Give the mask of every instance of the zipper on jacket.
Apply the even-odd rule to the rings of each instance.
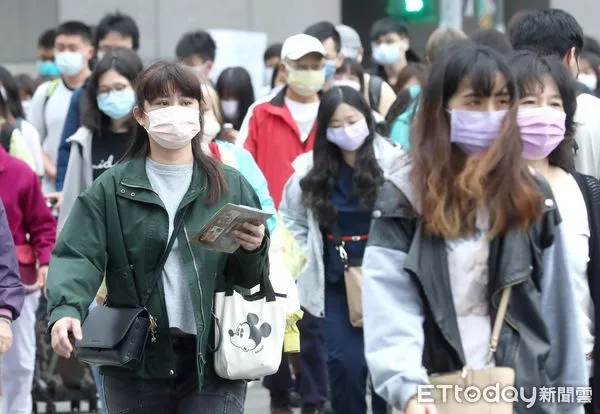
[[[190,243],[187,230],[184,223],[183,227],[187,245],[191,255],[196,277],[196,279],[200,294],[200,312],[203,325],[203,329],[200,334],[200,338],[199,343],[202,344],[204,334],[206,330],[206,326],[203,305],[203,292],[199,278],[199,274],[192,249]],[[206,364],[204,356],[202,352],[198,352],[204,366]]]
[[[121,185],[131,188],[143,189],[149,191],[153,192],[154,194],[158,195],[152,188],[144,186],[135,185],[126,183],[126,182],[121,181]]]

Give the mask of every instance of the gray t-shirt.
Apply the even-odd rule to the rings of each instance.
[[[162,277],[166,305],[169,322],[169,326],[190,334],[196,334],[196,326],[192,301],[186,275],[183,268],[183,262],[180,248],[188,248],[180,245],[176,239],[165,264]],[[175,165],[159,164],[147,158],[146,163],[146,172],[153,189],[159,196],[167,210],[169,219],[169,238],[174,230],[174,219],[179,206],[190,185],[193,172],[193,164]]]

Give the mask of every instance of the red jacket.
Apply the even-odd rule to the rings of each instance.
[[[291,163],[300,155],[313,149],[316,130],[316,124],[313,128],[307,140],[302,142],[300,132],[284,100],[286,87],[270,101],[256,106],[253,111],[249,126],[248,136],[244,146],[253,156],[266,178],[270,193],[277,209],[279,205],[285,184],[294,171]]]
[[[4,205],[10,229],[16,246],[30,244],[34,249],[39,265],[47,265],[50,261],[50,257],[56,238],[56,221],[47,205],[41,190],[40,182],[34,171],[24,162],[10,155],[0,146],[0,198]],[[30,237],[28,243],[26,238],[28,233]]]

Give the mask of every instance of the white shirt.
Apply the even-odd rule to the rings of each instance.
[[[320,103],[318,100],[316,102],[308,103],[301,103],[285,97],[285,103],[299,129],[302,142],[305,142],[313,129],[317,116]]]
[[[577,126],[575,136],[575,140],[577,144],[578,148],[575,158],[575,166],[577,171],[600,179],[600,99],[588,94],[583,93],[577,97],[577,108],[574,119]]]
[[[451,290],[462,344],[467,367],[474,369],[480,369],[494,364],[494,360],[490,361],[489,344],[491,337],[491,328],[488,287],[489,275],[488,267],[489,247],[489,242],[483,231],[479,230],[473,237],[446,241]]]
[[[28,120],[35,128],[38,132],[41,140],[42,149],[54,164],[56,164],[59,145],[70,103],[73,92],[60,80],[58,84],[46,103],[46,92],[51,82],[45,82],[36,89],[31,101],[30,115]],[[55,181],[45,177],[43,184],[43,192],[49,192],[55,191]]]
[[[585,354],[593,351],[595,338],[594,315],[594,305],[591,297],[587,274],[587,268],[589,261],[589,244],[590,232],[587,208],[582,193],[573,176],[569,174],[552,182],[552,188],[562,219],[562,225],[566,251],[566,255],[569,259],[567,263],[569,273],[573,278],[573,284],[576,307],[576,316],[584,347]],[[593,361],[586,361],[589,369],[589,376],[592,377],[592,367]]]

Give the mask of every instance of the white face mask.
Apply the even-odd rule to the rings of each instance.
[[[596,89],[598,85],[598,80],[596,75],[594,74],[588,74],[580,73],[578,76],[577,80],[584,85],[589,89],[592,91],[596,90]]]
[[[229,119],[233,119],[237,118],[237,115],[239,104],[237,100],[221,100],[221,108],[224,116]]]
[[[65,52],[59,52],[55,53],[55,61],[56,65],[60,68],[62,74],[66,76],[72,76],[76,75],[82,71],[83,67],[83,55],[78,52],[73,52],[67,51]]]
[[[157,109],[146,113],[150,123],[145,128],[152,139],[159,144],[163,148],[176,150],[185,147],[200,131],[200,115],[198,109],[184,107],[178,105]]]
[[[362,90],[361,89],[361,86],[359,82],[351,80],[345,79],[340,79],[338,80],[334,80],[333,82],[333,86],[339,86],[337,87],[345,86],[350,87],[358,91]]]
[[[203,117],[204,123],[203,137],[202,142],[210,142],[214,140],[217,136],[221,130],[221,126],[215,115],[211,112],[207,112]]]

